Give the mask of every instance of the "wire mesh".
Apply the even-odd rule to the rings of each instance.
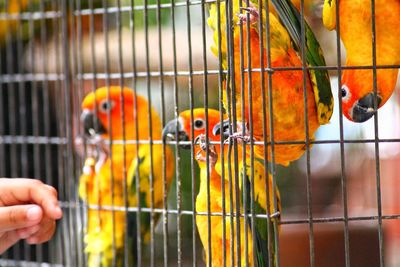
[[[273,39],[258,38],[258,51],[252,50],[251,23],[237,23],[235,1],[205,0],[198,1],[164,0],[97,0],[89,1],[5,0],[0,3],[0,104],[0,177],[26,177],[37,178],[57,188],[64,216],[58,223],[57,232],[49,243],[31,246],[22,241],[0,256],[0,266],[214,266],[219,256],[222,266],[257,266],[257,221],[266,222],[269,266],[329,266],[398,266],[400,259],[394,251],[400,246],[399,229],[400,210],[395,190],[400,133],[398,128],[387,128],[384,117],[399,118],[397,92],[385,107],[378,111],[378,70],[400,69],[400,64],[378,64],[376,13],[379,1],[370,0],[372,65],[349,66],[342,63],[345,53],[341,43],[341,20],[339,3],[335,11],[337,21],[334,34],[327,37],[318,27],[321,1],[299,1],[301,46],[298,55],[302,65],[295,67],[273,66]],[[304,109],[304,140],[281,141],[276,138],[274,87],[273,74],[301,71]],[[106,89],[106,103],[112,103],[112,86],[131,87],[135,95],[131,109],[126,113],[126,97],[121,90],[118,96],[121,117],[113,117],[109,108],[106,115],[109,134],[99,148],[97,143],[84,137],[85,129],[80,121],[82,100],[103,85]],[[341,76],[345,70],[372,70],[375,114],[367,126],[350,124],[343,117],[341,90],[343,84]],[[198,106],[205,109],[205,143],[222,151],[219,162],[222,166],[219,181],[214,181],[210,150],[205,148],[205,177],[199,172],[196,155],[199,145],[194,139],[177,141],[162,139],[158,132],[171,120],[182,120],[180,113],[190,109],[188,136],[195,137],[195,110]],[[329,126],[321,126],[314,139],[309,133],[309,70],[329,70],[335,97],[335,112]],[[105,152],[109,153],[107,183],[111,197],[109,205],[99,199],[96,204],[82,198],[80,190],[86,158]],[[106,251],[95,262],[89,254],[88,234],[93,214],[97,214],[100,222],[97,231],[108,234],[111,261],[105,264]],[[328,62],[328,66],[308,66],[305,58],[307,37],[304,18],[310,22],[321,41]],[[213,108],[219,111],[219,123],[229,120],[229,134],[249,135],[249,142],[241,142],[234,138],[211,140],[212,122],[208,115]],[[276,147],[287,145],[304,145],[304,156],[286,168],[276,162]],[[265,181],[265,213],[256,212],[257,195],[255,166],[262,162],[264,178],[271,174],[272,183]],[[254,1],[258,8],[257,30],[271,36],[271,8],[269,1]],[[216,18],[220,25],[214,36],[207,20],[211,3],[216,6]],[[196,210],[197,195],[204,183],[206,190],[205,210]],[[212,238],[221,235],[218,245],[221,255],[216,255]],[[108,233],[103,215],[109,213],[112,232]],[[283,209],[278,213],[279,200],[275,193],[278,187],[281,191]],[[262,129],[262,140],[254,139],[254,126]],[[253,124],[255,109],[260,114],[262,125]],[[131,164],[142,164],[146,159],[149,169],[137,167],[131,171]],[[260,89],[261,100],[255,102],[253,86]],[[265,146],[263,159],[256,158],[256,149]],[[126,122],[132,116],[136,128],[125,129]],[[119,139],[111,138],[117,127],[123,129]],[[251,7],[251,1],[236,1],[242,7]],[[147,100],[146,108],[141,110],[139,96]],[[147,175],[147,183],[130,177]],[[218,197],[221,203],[218,212],[212,207]],[[220,218],[221,230],[214,227],[215,218]],[[218,51],[213,54],[209,47],[215,42]],[[175,130],[175,140],[180,140],[178,123]],[[217,184],[221,191],[219,196],[212,189]],[[238,119],[247,112],[249,121]],[[140,195],[147,186],[149,196]],[[205,228],[197,228],[205,217]],[[251,22],[251,13],[246,13],[246,21]],[[259,65],[253,64],[255,56],[260,59]],[[173,168],[174,179],[170,181],[169,174]],[[160,115],[158,119],[153,116],[153,109]],[[167,156],[172,147],[174,158]],[[250,186],[240,177],[247,176]],[[95,105],[95,115],[102,108]],[[318,9],[310,11],[310,3]],[[143,157],[143,147],[149,150]],[[140,112],[147,114],[144,120]],[[156,160],[161,152],[161,161]]]

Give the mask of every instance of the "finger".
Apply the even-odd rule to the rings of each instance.
[[[5,207],[0,207],[0,232],[4,232],[27,227],[37,224],[41,221],[43,215],[43,211],[39,206],[30,204],[28,205],[20,205]]]
[[[54,220],[50,219],[44,219],[40,225],[40,229],[37,232],[30,236],[26,239],[27,243],[32,244],[39,244],[45,242],[47,242],[52,237],[54,233],[56,228],[56,224]]]
[[[16,232],[19,238],[21,239],[25,239],[31,236],[39,231],[41,227],[40,224],[37,224],[32,226],[20,229],[17,229]]]
[[[56,190],[52,187],[44,184],[40,181],[35,179],[26,179],[22,178],[14,179],[10,179],[2,178],[0,181],[0,188],[3,193],[0,197],[0,199],[4,206],[17,205],[23,203],[34,203],[40,205],[44,211],[47,216],[54,219],[58,219],[62,217],[62,212],[58,204],[57,198],[57,194]]]
[[[18,242],[20,238],[18,236],[15,231],[9,231],[0,236],[0,254],[1,254],[13,245]]]

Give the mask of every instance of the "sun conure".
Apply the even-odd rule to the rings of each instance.
[[[249,17],[245,14],[234,15],[232,25],[232,37],[228,43],[225,30],[226,20],[225,13],[226,3],[220,3],[220,21],[217,17],[216,4],[212,5],[208,22],[210,26],[214,31],[214,43],[211,49],[217,57],[219,53],[218,30],[220,26],[221,40],[222,66],[227,69],[230,61],[234,60],[233,68],[229,74],[230,78],[226,85],[230,94],[229,99],[224,88],[224,100],[225,108],[236,109],[236,118],[239,127],[245,121],[246,129],[242,129],[248,137],[251,122],[253,131],[253,137],[255,141],[271,140],[269,105],[269,77],[267,73],[261,74],[259,70],[262,66],[272,68],[272,101],[275,163],[286,165],[302,156],[306,148],[304,143],[307,135],[312,141],[315,132],[321,124],[325,124],[329,122],[333,109],[333,99],[330,86],[329,77],[326,70],[316,69],[312,67],[324,66],[325,62],[319,45],[313,33],[294,6],[287,0],[273,0],[272,2],[279,17],[275,16],[273,12],[269,12],[269,36],[265,36],[266,12],[259,13],[258,2],[251,1],[249,6],[244,9],[249,13]],[[304,59],[300,58],[302,40],[301,35],[302,21],[305,28]],[[264,145],[255,145],[255,154],[257,158],[264,158]],[[240,13],[239,0],[233,0],[232,4],[233,14]],[[251,72],[251,100],[249,94],[249,69],[256,69]],[[233,51],[233,58],[227,58],[228,47]],[[250,121],[250,103],[252,103],[252,121]],[[260,41],[263,37],[263,49],[260,51]],[[268,149],[268,160],[271,160],[271,149]],[[310,68],[304,73],[302,69],[303,65]],[[266,128],[267,136],[263,135],[263,124]],[[268,49],[270,53],[270,64],[268,64]],[[239,128],[236,137],[242,136]],[[278,142],[292,142],[292,144],[282,144]],[[263,116],[263,107],[266,111],[266,117]],[[267,48],[267,38],[271,46]],[[251,65],[248,64],[250,54]],[[308,129],[306,134],[306,120]],[[265,88],[265,96],[262,95]]]
[[[221,162],[221,148],[219,144],[211,144],[207,145],[206,140],[220,143],[221,131],[217,129],[221,118],[218,110],[207,109],[207,115],[204,108],[193,109],[193,125],[190,109],[179,114],[179,118],[170,122],[164,127],[163,136],[172,138],[177,135],[180,141],[195,140],[194,153],[200,169],[200,188],[196,200],[196,212],[207,213],[209,200],[209,212],[221,213],[224,209],[227,215],[235,216],[238,212],[243,213],[245,208],[249,214],[250,198],[250,163],[247,159],[246,171],[247,177],[238,181],[233,179],[229,182],[228,174],[222,179],[221,174],[221,167],[216,168]],[[209,226],[207,216],[199,213],[196,217],[197,229],[205,251],[205,259],[207,263],[211,262],[211,266],[223,266],[223,249],[226,253],[225,266],[244,266],[247,260],[248,266],[269,266],[268,249],[271,248],[273,258],[275,248],[268,245],[268,227],[266,218],[256,218],[254,226],[248,218],[247,231],[248,240],[247,255],[245,255],[245,223],[242,217],[239,222],[240,235],[240,265],[238,261],[236,248],[238,237],[237,227],[238,223],[237,218],[225,217],[225,223],[220,215],[211,216]],[[268,182],[268,187],[272,192],[272,177],[268,175],[268,181],[266,179],[264,167],[260,162],[254,161],[254,214],[266,214],[267,198],[266,183]],[[278,223],[280,208],[280,196],[277,188],[275,194],[278,210],[274,213],[273,202],[274,195],[270,192],[270,214],[275,214],[274,222]],[[228,161],[227,153],[228,145],[224,145],[225,165]],[[221,248],[223,241],[223,230],[225,226],[225,248]],[[240,175],[243,175],[243,163],[239,162]],[[235,187],[240,189],[239,200],[236,196]],[[211,245],[211,257],[208,252],[209,237]],[[209,157],[209,168],[207,165],[207,148]],[[244,196],[243,180],[247,190]],[[245,197],[247,201],[247,207],[243,207]],[[255,231],[254,237],[251,231],[253,226]],[[235,162],[231,159],[232,169]],[[235,238],[231,241],[231,232]],[[253,248],[253,240],[257,247]],[[209,195],[207,188],[209,180]],[[254,250],[256,258],[252,257]],[[230,250],[233,245],[234,253]],[[200,140],[200,146],[196,142]],[[273,235],[273,229],[269,232]],[[210,229],[211,235],[207,234]],[[239,210],[236,208],[239,203]],[[222,189],[225,193],[223,197]],[[193,136],[191,130],[193,127]],[[208,129],[206,126],[208,121]]]
[[[86,252],[88,256],[88,266],[123,266],[125,256],[129,261],[130,265],[136,265],[137,239],[138,220],[140,224],[140,230],[142,243],[148,242],[150,234],[151,213],[142,211],[137,218],[137,212],[124,212],[125,203],[130,207],[137,207],[139,198],[141,208],[150,208],[152,203],[154,208],[162,208],[164,198],[164,180],[169,186],[174,172],[173,154],[169,147],[165,147],[166,174],[163,176],[163,148],[161,144],[150,144],[149,140],[161,140],[162,128],[160,118],[154,109],[150,108],[151,116],[149,116],[149,104],[145,98],[135,94],[133,90],[116,86],[102,87],[87,95],[82,102],[82,112],[81,119],[89,141],[88,157],[85,162],[84,171],[80,179],[79,188],[79,197],[89,205],[98,205],[100,210],[89,206],[87,217],[88,221],[85,236]],[[124,255],[125,236],[128,236],[129,251],[133,254]],[[113,205],[123,209],[112,212],[109,208]],[[139,183],[139,194],[137,194],[137,183]],[[154,198],[150,197],[152,188]],[[158,216],[154,214],[154,219],[157,220]],[[126,199],[124,195],[125,189],[127,194]],[[111,140],[111,145],[106,143]],[[150,121],[152,128],[150,133]],[[124,231],[127,226],[128,232]],[[140,143],[136,144],[137,139]]]
[[[323,10],[323,23],[327,29],[332,30],[336,28],[337,21],[340,21],[340,37],[346,49],[346,60],[345,65],[347,68],[342,70],[341,86],[342,108],[343,114],[350,120],[356,122],[363,122],[371,118],[376,112],[376,108],[383,106],[392,94],[396,84],[399,67],[390,68],[391,65],[400,65],[400,0],[379,0],[375,1],[375,17],[372,16],[372,8],[370,0],[325,0]],[[373,69],[374,63],[378,67],[376,71],[376,96],[374,88],[374,73]],[[375,40],[376,53],[375,62],[373,59],[373,40]],[[351,67],[362,67],[367,67],[367,69],[351,69]],[[336,18],[336,9],[339,8],[339,18]],[[373,22],[375,22],[374,28],[375,36],[373,34]],[[384,68],[378,68],[384,66]]]

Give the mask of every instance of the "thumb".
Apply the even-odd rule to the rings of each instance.
[[[27,227],[32,226],[39,223],[43,216],[43,212],[40,206],[31,204],[27,205],[17,205],[4,207],[0,207],[0,233],[14,230]]]

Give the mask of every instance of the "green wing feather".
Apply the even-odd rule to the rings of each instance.
[[[319,69],[310,69],[309,73],[313,88],[317,109],[319,124],[327,124],[332,116],[333,110],[333,99],[328,72],[327,70]],[[298,11],[289,0],[271,0],[282,22],[288,31],[294,45],[297,51],[301,51],[301,17]],[[308,67],[322,67],[326,65],[322,50],[313,32],[305,20],[304,19],[305,41],[305,59]]]
[[[252,225],[252,220],[248,218],[250,227],[254,229],[255,236],[252,236],[256,246],[252,248],[256,251],[257,267],[264,267],[271,266],[269,262],[272,262],[272,266],[276,266],[276,257],[277,257],[274,239],[276,229],[273,225],[279,223],[279,216],[269,221],[265,218],[254,218],[254,225]],[[270,177],[266,178],[264,174],[264,165],[258,161],[254,161],[254,197],[253,208],[254,214],[267,214],[266,205],[266,196],[267,194],[265,190],[266,179],[270,179]],[[250,166],[245,166],[246,170],[245,187],[246,185],[246,195],[243,195],[243,198],[246,198],[247,207],[243,207],[250,213],[251,212],[249,204],[251,203],[251,195]],[[277,202],[277,211],[270,207],[270,214],[276,212],[280,212],[281,210],[280,194],[278,188],[276,188],[275,195]],[[257,179],[265,186],[262,186],[255,180]],[[270,234],[270,238],[272,242],[268,240],[268,234]],[[271,254],[272,259],[268,258]],[[267,182],[271,184],[271,180]]]

